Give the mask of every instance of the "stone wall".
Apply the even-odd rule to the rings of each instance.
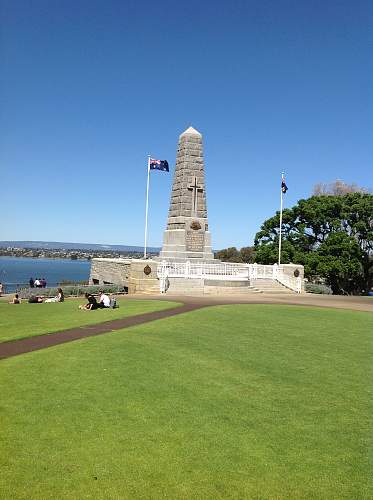
[[[159,293],[160,289],[159,280],[157,276],[157,267],[159,262],[148,259],[135,259],[131,261],[129,281],[128,284],[128,294],[143,293]]]
[[[100,284],[111,283],[121,285],[128,287],[131,263],[132,259],[119,259],[99,258],[91,259],[91,268],[89,282],[91,284],[95,283]]]
[[[159,293],[159,281],[157,277],[157,268],[158,262],[152,260],[132,259],[119,259],[97,258],[91,260],[91,267],[89,284],[102,284],[109,283],[116,284],[128,288],[128,293],[132,294],[142,292],[146,292]]]

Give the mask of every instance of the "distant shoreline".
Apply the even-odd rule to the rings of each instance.
[[[127,245],[111,244],[97,244],[69,242],[42,241],[12,240],[2,240],[0,243],[0,250],[16,251],[24,249],[33,250],[55,251],[86,252],[109,252],[132,253],[144,253],[144,247],[142,246]],[[148,247],[148,251],[152,253],[159,253],[161,249],[160,247]]]
[[[89,261],[94,258],[140,258],[143,256],[143,252],[133,251],[123,251],[101,250],[68,250],[36,248],[26,248],[8,249],[0,248],[0,257],[28,258],[39,259],[62,259],[74,261],[79,260],[87,260]],[[158,255],[158,252],[148,252],[148,255],[153,256]]]
[[[49,255],[47,256],[39,255],[41,256],[21,255],[3,254],[2,255],[0,251],[0,258],[28,258],[37,260],[40,259],[54,259],[73,260],[71,261],[78,260],[91,260],[91,258],[85,257],[81,257],[73,258],[66,256],[58,256],[60,255],[52,256]]]

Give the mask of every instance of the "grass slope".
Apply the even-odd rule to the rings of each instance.
[[[373,314],[360,312],[267,305],[234,305],[213,307],[175,317],[5,360],[0,365],[2,400],[1,490],[4,498],[23,499],[57,498],[62,499],[151,499],[166,498],[189,499],[249,498],[262,499],[343,499],[372,498],[372,391]]]
[[[26,301],[19,305],[11,305],[5,302],[0,302],[0,342],[24,338],[59,331],[70,328],[99,323],[125,317],[176,307],[181,304],[174,302],[151,300],[140,300],[118,299],[119,308],[115,309],[103,309],[91,311],[82,311],[78,309],[78,305],[87,302],[83,299],[69,299],[62,303],[36,304],[28,304]]]

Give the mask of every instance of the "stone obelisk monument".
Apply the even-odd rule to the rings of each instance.
[[[211,238],[208,228],[203,154],[202,135],[191,126],[180,135],[179,139],[174,177],[167,226],[164,235],[163,246],[159,258],[163,260],[176,261],[195,260],[204,261],[214,259],[211,247]]]

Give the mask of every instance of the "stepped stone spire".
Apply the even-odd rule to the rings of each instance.
[[[167,226],[164,236],[164,243],[160,255],[160,259],[173,260],[187,260],[191,259],[210,260],[214,258],[211,248],[211,239],[208,227],[204,170],[202,135],[191,126],[179,136],[175,170]]]
[[[195,129],[191,126],[189,128],[185,130],[181,135],[180,133],[180,137],[186,135],[195,135],[201,137],[203,136]]]

